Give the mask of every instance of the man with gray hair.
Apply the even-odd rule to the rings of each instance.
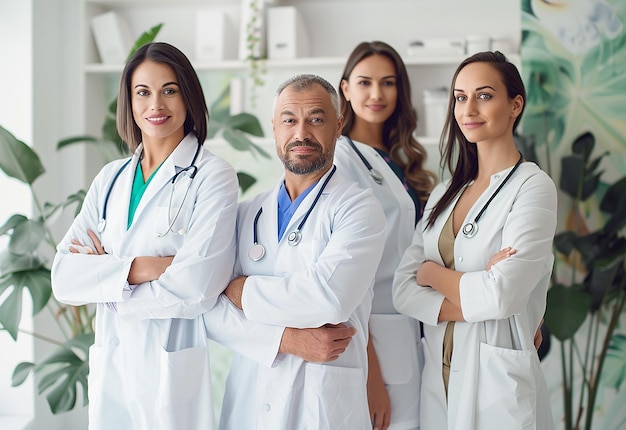
[[[285,168],[284,175],[275,189],[239,204],[237,222],[237,260],[234,278],[226,288],[219,304],[223,310],[207,312],[205,319],[209,337],[236,351],[227,383],[220,422],[220,429],[244,430],[253,429],[282,430],[303,429],[354,430],[371,428],[366,391],[368,322],[371,306],[374,275],[380,260],[384,241],[385,219],[382,209],[369,190],[362,190],[355,182],[346,180],[333,164],[335,143],[342,129],[337,93],[331,84],[316,75],[297,75],[279,86],[274,103],[272,124],[277,153]]]

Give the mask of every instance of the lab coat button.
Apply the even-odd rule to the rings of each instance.
[[[267,412],[271,410],[271,405],[267,403],[266,402],[263,406],[263,409]]]
[[[118,346],[119,344],[120,343],[118,338],[112,338],[110,341],[110,345],[113,346]]]
[[[458,257],[458,261],[461,262],[463,262],[463,257]]]
[[[494,174],[494,179],[497,180],[501,177],[499,176],[501,175],[497,174],[495,176]]]

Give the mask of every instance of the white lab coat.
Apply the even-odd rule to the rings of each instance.
[[[244,312],[230,311],[227,299],[223,300],[222,316],[227,320],[234,317],[246,318],[246,322],[234,323],[217,319],[216,314],[206,316],[209,336],[242,353],[235,356],[227,382],[220,423],[221,429],[242,430],[256,429],[277,430],[307,429],[324,430],[354,430],[371,428],[366,395],[367,359],[367,322],[370,313],[374,275],[380,259],[383,245],[385,224],[384,213],[370,191],[361,189],[354,183],[343,178],[337,169],[302,229],[302,241],[296,246],[287,245],[287,236],[299,223],[310,206],[326,175],[302,202],[292,218],[280,243],[277,236],[277,188],[239,205],[237,227],[238,233],[237,274],[247,275],[242,300]],[[260,340],[255,330],[242,329],[249,325],[266,326],[282,331],[282,327],[311,328],[327,324],[345,323],[358,329],[346,351],[337,360],[326,363],[312,363],[295,356],[276,353],[280,340],[280,333],[276,333],[270,346]],[[255,215],[262,206],[263,212],[258,221],[258,242],[266,248],[266,255],[259,261],[252,261],[247,254],[253,243],[253,227]],[[266,351],[273,353],[276,360],[266,361],[269,357]]]
[[[375,278],[373,302],[369,325],[372,338],[392,406],[390,430],[412,429],[419,427],[419,392],[421,373],[421,345],[419,341],[419,326],[415,319],[398,313],[393,305],[392,296],[392,284],[395,271],[403,254],[410,244],[415,226],[415,205],[401,182],[387,163],[375,149],[370,146],[357,141],[352,141],[374,169],[381,173],[384,178],[382,184],[377,184],[370,175],[368,169],[349,143],[346,137],[342,136],[337,140],[334,162],[347,178],[357,181],[362,188],[371,189],[383,208],[386,218],[385,244],[382,257]]]
[[[478,222],[478,233],[471,239],[459,233],[454,244],[455,269],[464,273],[460,282],[461,307],[466,322],[456,322],[454,329],[454,345],[449,381],[449,396],[447,406],[442,377],[443,338],[447,322],[438,323],[438,315],[444,296],[431,288],[416,285],[415,275],[421,263],[428,259],[443,265],[437,243],[443,226],[456,203],[456,198],[439,217],[433,227],[424,231],[424,224],[434,204],[443,194],[446,185],[436,187],[426,205],[424,215],[416,229],[412,244],[403,257],[396,274],[393,287],[394,303],[397,309],[424,322],[424,343],[425,365],[422,376],[420,420],[422,430],[552,429],[554,425],[545,380],[533,343],[534,335],[545,311],[546,295],[553,264],[552,242],[556,226],[557,199],[555,186],[550,178],[533,163],[527,162],[522,164],[493,200]],[[464,223],[473,220],[510,169],[492,175],[490,184],[468,213]],[[508,245],[517,250],[516,254],[496,264],[489,270],[484,270],[491,256]]]
[[[86,232],[88,228],[96,231],[107,191],[115,174],[126,160],[118,160],[107,164],[95,178],[87,194],[81,211],[58,246],[52,269],[52,290],[59,301],[73,305],[96,303],[95,342],[90,351],[89,398],[89,429],[96,430],[212,429],[214,422],[206,335],[201,314],[211,309],[230,279],[235,255],[235,223],[238,188],[236,173],[230,165],[203,147],[196,162],[198,169],[172,231],[184,230],[186,234],[157,236],[166,231],[169,223],[167,213],[172,188],[171,179],[176,172],[190,164],[197,148],[196,137],[188,135],[165,161],[153,178],[141,200],[131,226],[127,231],[127,219],[132,183],[141,150],[140,146],[115,183],[108,203],[106,229],[99,235],[107,255],[72,254],[67,249],[73,237],[85,244],[91,244]],[[126,279],[135,256],[173,256],[172,263],[158,280],[137,285],[131,295]],[[173,219],[189,183],[189,177],[184,173],[177,181],[171,208]]]

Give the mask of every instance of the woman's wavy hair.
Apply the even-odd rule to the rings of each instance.
[[[391,60],[395,67],[398,97],[395,111],[385,122],[383,129],[383,141],[389,152],[391,159],[401,167],[404,173],[407,185],[414,189],[422,202],[426,201],[437,179],[436,174],[424,168],[427,153],[423,146],[415,139],[414,132],[417,126],[417,116],[411,102],[411,87],[406,67],[397,51],[385,42],[377,41],[363,42],[356,46],[350,55],[345,65],[339,87],[342,81],[348,81],[351,74],[356,65],[366,58],[375,55],[381,55]],[[341,112],[344,117],[343,135],[348,136],[355,123],[355,115],[351,105],[344,96],[343,91],[339,91],[341,106]]]
[[[426,228],[431,227],[445,209],[465,186],[476,177],[478,170],[477,144],[467,141],[459,126],[454,115],[455,104],[454,89],[459,72],[469,64],[479,62],[487,63],[498,72],[507,91],[508,98],[512,99],[520,95],[524,102],[520,113],[514,122],[513,131],[515,131],[521,119],[526,103],[526,93],[523,81],[516,66],[512,63],[499,51],[487,51],[477,53],[465,59],[457,68],[453,76],[451,85],[446,119],[440,144],[441,165],[446,166],[452,175],[449,186],[441,198],[435,205],[428,218]]]
[[[141,46],[129,59],[122,73],[118,96],[116,118],[118,134],[133,153],[142,141],[141,131],[134,120],[132,111],[131,82],[133,74],[139,65],[146,61],[164,64],[172,68],[177,78],[187,112],[184,124],[184,135],[193,131],[201,145],[206,139],[208,127],[209,114],[201,84],[195,71],[188,58],[177,48],[169,44],[161,42],[153,42]]]

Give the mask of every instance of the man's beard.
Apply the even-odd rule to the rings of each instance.
[[[288,144],[284,152],[279,152],[278,154],[286,169],[290,172],[296,175],[306,175],[325,169],[330,163],[331,159],[328,154],[323,152],[322,146],[318,143],[307,140],[301,141],[295,141]],[[297,155],[289,156],[291,149],[301,146],[315,148],[318,152],[318,155],[313,154],[307,155]]]

